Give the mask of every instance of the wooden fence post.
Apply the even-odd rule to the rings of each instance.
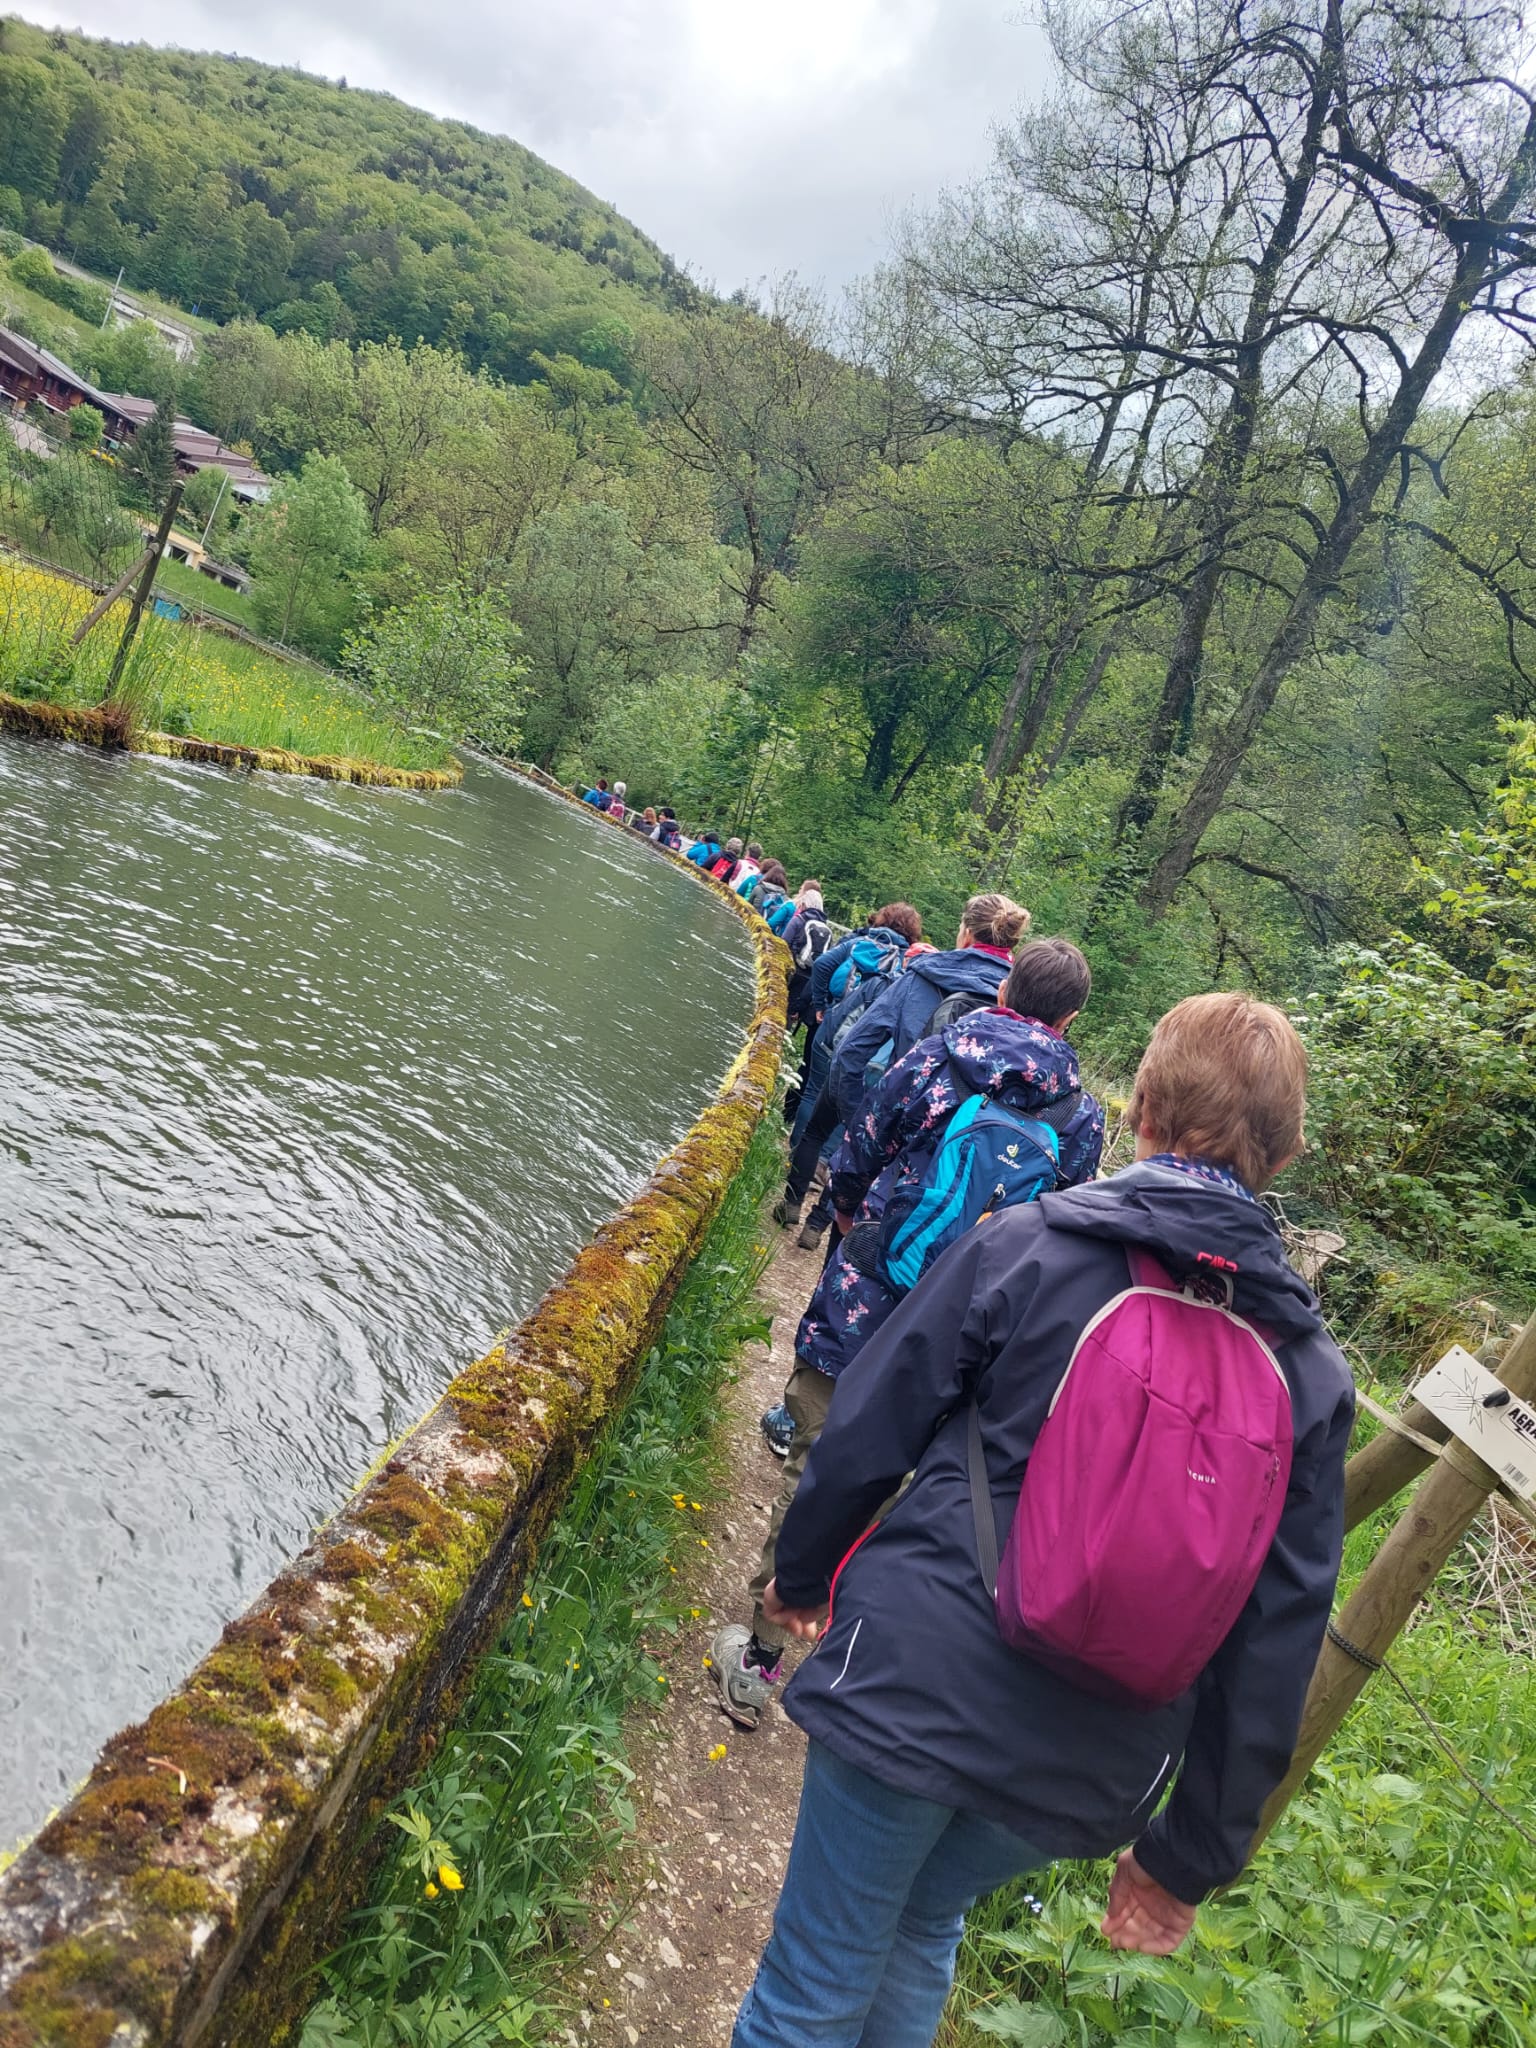
[[[164,553],[180,502],[183,488],[182,481],[178,480],[171,485],[153,544],[145,561],[144,569],[113,660],[104,701],[109,702],[115,697],[143,612],[151,596],[155,574]]]
[[[1500,1482],[1498,1474],[1458,1440],[1451,1439],[1359,1582],[1324,1640],[1306,1700],[1299,1736],[1290,1768],[1266,1806],[1254,1847],[1263,1840],[1299,1787],[1461,1539]],[[1536,1399],[1536,1316],[1532,1316],[1507,1347],[1497,1376],[1522,1400]],[[1430,1464],[1429,1453],[1398,1438],[1422,1465]],[[1379,1485],[1387,1461],[1377,1460],[1374,1468]]]

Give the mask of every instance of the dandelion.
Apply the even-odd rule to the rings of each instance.
[[[444,1891],[457,1892],[463,1889],[463,1878],[452,1864],[444,1863],[438,1866],[438,1879]]]
[[[708,1760],[712,1763],[724,1760],[728,1753],[726,1744],[722,1742],[714,1746],[708,1753]]]

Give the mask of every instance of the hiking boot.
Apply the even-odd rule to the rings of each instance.
[[[772,1699],[781,1666],[775,1665],[770,1674],[745,1661],[744,1652],[752,1640],[751,1629],[739,1623],[724,1625],[717,1633],[711,1646],[711,1669],[720,1689],[722,1709],[738,1726],[754,1731],[759,1725],[763,1711]]]
[[[775,1203],[772,1213],[775,1222],[784,1227],[791,1227],[800,1223],[802,1215],[802,1203],[786,1196]]]
[[[765,1412],[760,1419],[760,1427],[768,1447],[773,1454],[781,1459],[786,1457],[795,1433],[795,1424],[786,1407],[782,1403]]]
[[[818,1247],[827,1228],[830,1219],[819,1217],[814,1211],[804,1224],[797,1239],[797,1243],[800,1248],[811,1250]]]

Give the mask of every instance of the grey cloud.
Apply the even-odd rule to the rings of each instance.
[[[1039,32],[1017,24],[1017,0],[828,0],[785,10],[765,0],[467,0],[432,9],[412,0],[74,0],[78,24],[90,33],[227,50],[392,92],[405,100],[516,138],[614,204],[686,266],[726,289],[789,269],[836,284],[880,260],[893,214],[980,169],[989,152],[989,127],[1039,90],[1045,68]]]

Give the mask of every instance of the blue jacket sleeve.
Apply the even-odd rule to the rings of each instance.
[[[903,997],[902,977],[898,975],[887,989],[871,1001],[834,1053],[826,1082],[841,1119],[846,1125],[853,1119],[865,1097],[865,1076],[867,1067],[882,1045],[891,1037]]]
[[[1173,1794],[1136,1844],[1136,1857],[1148,1874],[1176,1897],[1193,1905],[1238,1875],[1247,1859],[1263,1806],[1290,1764],[1307,1691],[1333,1602],[1343,1543],[1343,1471],[1354,1414],[1353,1395],[1345,1391],[1328,1422],[1312,1433],[1322,1441],[1297,1448],[1282,1519],[1252,1595],[1199,1683],[1195,1716]]]
[[[814,1448],[779,1535],[774,1559],[779,1596],[791,1607],[815,1608],[825,1603],[838,1564],[881,1506],[918,1462],[935,1432],[1001,1346],[988,1329],[991,1290],[978,1275],[988,1249],[987,1233],[971,1231],[947,1251],[840,1376],[826,1425]]]
[[[818,1015],[825,1013],[830,1003],[830,985],[833,973],[851,951],[855,935],[850,935],[825,949],[812,966],[811,995],[813,1008]]]

